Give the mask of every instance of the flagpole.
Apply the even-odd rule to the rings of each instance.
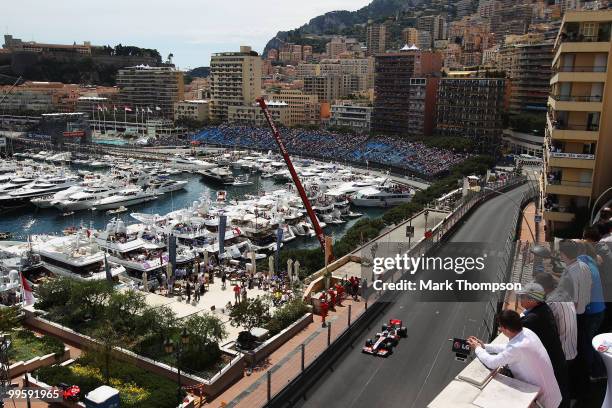
[[[114,127],[115,133],[117,133],[117,129],[116,114],[116,110],[117,110],[115,105],[113,105],[113,113],[114,123]]]

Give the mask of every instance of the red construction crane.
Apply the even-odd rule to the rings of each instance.
[[[263,112],[267,121],[271,128],[275,139],[291,175],[293,181],[296,187],[313,226],[318,240],[324,253],[326,252],[326,242],[324,232],[320,226],[317,218],[307,197],[306,193],[296,172],[282,139],[279,131],[275,125],[264,99],[260,97],[257,101]],[[333,257],[331,253],[329,257]]]

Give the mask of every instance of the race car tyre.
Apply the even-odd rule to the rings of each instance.
[[[402,337],[407,337],[407,328],[405,327],[401,327],[398,331],[398,335]]]
[[[385,324],[383,324],[382,327],[381,331],[384,332],[388,330],[388,326]]]
[[[366,348],[367,347],[371,347],[374,343],[372,339],[367,339],[365,343]]]

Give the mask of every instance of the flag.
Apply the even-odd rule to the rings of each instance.
[[[152,113],[152,111],[148,106],[147,109],[147,113]]]
[[[132,112],[132,109],[127,106],[124,107],[125,112]]]
[[[25,306],[33,305],[34,304],[36,300],[33,295],[33,292],[28,282],[25,278],[21,272],[19,272],[22,286],[23,294],[23,302]]]
[[[117,108],[114,104],[113,106],[113,109],[116,113],[117,109]]]
[[[102,107],[99,105],[97,105],[97,110],[100,111],[102,110]]]
[[[105,112],[108,111],[108,107],[105,105],[103,108],[103,109]]]
[[[107,255],[105,251],[104,254],[104,266],[106,275],[106,279],[110,282],[112,282],[112,275],[110,266],[107,260]]]
[[[158,106],[156,106],[155,109],[157,111],[161,111],[162,109]]]

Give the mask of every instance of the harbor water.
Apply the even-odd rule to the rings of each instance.
[[[188,207],[195,201],[207,196],[215,201],[217,191],[222,190],[226,191],[228,203],[242,199],[245,194],[256,195],[260,192],[271,191],[284,188],[284,184],[274,182],[273,178],[262,178],[257,174],[250,174],[250,180],[254,184],[243,186],[235,186],[218,184],[202,179],[200,175],[184,173],[180,175],[171,175],[172,179],[188,181],[185,189],[165,194],[158,199],[129,207],[127,212],[114,215],[108,214],[104,211],[83,210],[65,216],[55,208],[41,209],[34,207],[27,207],[0,214],[0,231],[11,232],[13,240],[27,240],[27,235],[42,234],[51,234],[62,235],[62,231],[69,227],[82,225],[102,230],[112,218],[119,217],[127,224],[133,224],[138,222],[129,215],[134,212],[163,215],[171,211]],[[385,210],[381,208],[360,208],[353,210],[364,214],[361,218],[347,220],[344,224],[326,226],[325,232],[336,240],[342,237],[350,226],[363,217],[379,217]],[[284,248],[301,248],[318,247],[318,241],[314,238],[297,237],[299,238],[287,244]]]

